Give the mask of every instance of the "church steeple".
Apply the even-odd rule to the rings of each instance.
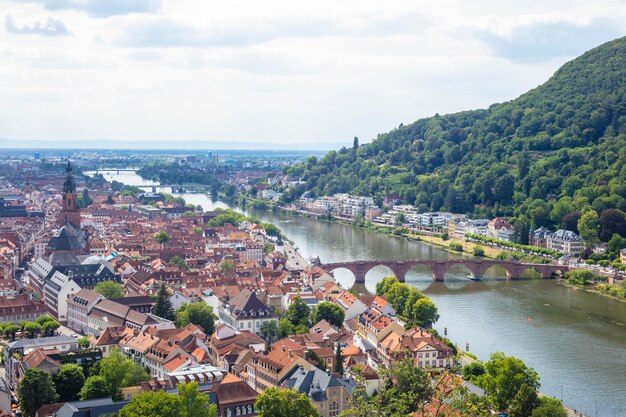
[[[69,193],[75,193],[76,191],[76,187],[74,179],[72,173],[72,168],[69,159],[67,164],[66,171],[66,179],[63,185],[62,191],[66,194]]]
[[[63,184],[62,190],[63,194],[62,199],[63,217],[64,223],[70,223],[77,227],[80,227],[80,217],[76,192],[76,185],[73,177],[71,164],[68,159],[68,163],[66,169],[66,178]]]

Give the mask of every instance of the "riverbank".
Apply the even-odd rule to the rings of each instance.
[[[619,302],[626,303],[626,297],[619,295],[612,294],[603,289],[604,286],[609,286],[609,284],[599,282],[595,282],[588,285],[584,285],[576,284],[572,283],[565,279],[557,279],[556,281],[557,285],[559,285],[573,289],[593,294],[601,295],[601,296],[612,299]],[[617,288],[617,286],[613,285],[611,286]]]
[[[441,236],[417,233],[406,229],[390,226],[384,226],[372,224],[368,227],[367,223],[356,223],[352,220],[348,219],[334,217],[330,217],[319,214],[298,210],[293,210],[262,200],[246,196],[242,196],[246,202],[245,209],[250,204],[253,209],[274,212],[278,211],[296,217],[303,217],[312,218],[320,221],[343,224],[367,230],[371,232],[389,236],[393,236],[403,238],[414,241],[421,241],[438,247],[449,253],[475,256],[475,248],[482,248],[484,255],[481,257],[495,259],[502,253],[509,254],[526,255],[519,252],[502,248],[464,240],[456,238],[451,238],[443,239]],[[450,244],[456,244],[460,245],[461,250],[456,250],[450,247]]]

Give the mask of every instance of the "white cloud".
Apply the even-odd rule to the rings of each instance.
[[[132,13],[154,13],[161,9],[162,5],[162,0],[20,0],[23,2],[41,3],[47,10],[72,10],[83,11],[94,17],[106,17],[118,15],[124,15]]]
[[[33,34],[45,36],[53,36],[68,35],[69,31],[65,24],[61,20],[50,16],[44,17],[33,17],[27,18],[18,15],[16,16],[8,12],[4,14],[5,30],[10,33],[19,34]]]
[[[513,98],[547,80],[560,65],[596,45],[626,33],[626,13],[621,0],[607,0],[596,4],[583,0],[528,1],[488,0],[469,2],[458,0],[427,1],[321,0],[314,2],[286,0],[165,0],[161,1],[139,0],[0,0],[0,8],[5,11],[5,31],[0,33],[0,91],[9,92],[0,96],[0,136],[24,140],[33,138],[68,139],[106,138],[138,141],[190,139],[271,142],[333,142],[350,146],[352,137],[359,136],[363,142],[402,123],[408,123],[420,117],[482,107]],[[59,21],[73,36],[16,36],[12,29],[45,31]]]

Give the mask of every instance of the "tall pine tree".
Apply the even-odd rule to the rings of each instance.
[[[157,300],[156,304],[154,308],[154,314],[160,317],[170,320],[174,320],[174,311],[171,303],[168,296],[166,287],[164,283],[162,283],[159,289],[157,296]]]

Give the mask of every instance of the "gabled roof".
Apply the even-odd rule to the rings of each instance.
[[[274,312],[264,303],[259,299],[254,292],[244,288],[241,292],[231,299],[230,308],[233,315],[238,318],[245,312],[253,312],[258,313],[259,311],[263,311],[266,318],[275,317]]]

